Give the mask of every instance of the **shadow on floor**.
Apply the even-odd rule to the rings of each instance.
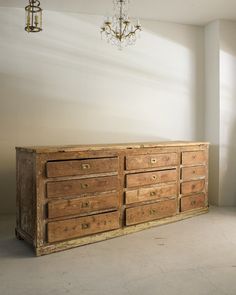
[[[10,237],[12,238],[2,239],[0,241],[0,260],[6,258],[24,258],[35,257],[35,255],[32,248],[28,244],[23,241],[18,240],[14,237]]]

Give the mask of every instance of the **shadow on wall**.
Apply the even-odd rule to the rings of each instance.
[[[188,56],[189,62],[192,63],[192,68],[189,72],[189,74],[195,82],[192,84],[194,93],[194,111],[191,118],[195,120],[195,135],[198,140],[203,140],[203,133],[205,126],[204,115],[203,115],[205,106],[204,79],[204,75],[203,75],[205,67],[204,62],[204,45],[203,47],[204,33],[203,28],[196,26],[187,26],[179,24],[168,23],[158,22],[144,22],[145,30],[154,35],[164,39],[168,42],[169,41],[170,43],[174,42],[179,45],[182,49],[186,51],[186,56]],[[181,34],[178,34],[176,28],[181,31]],[[161,49],[157,48],[157,52],[159,53]],[[188,39],[188,46],[186,46],[186,42]],[[173,57],[175,54],[175,49],[173,52]],[[195,38],[192,38],[194,34]]]
[[[221,143],[220,150],[220,197],[219,204],[222,206],[236,206],[236,144],[236,83],[235,85],[236,77],[236,39],[234,35],[234,43],[230,38],[230,42],[227,42],[228,48],[221,51],[221,67],[222,71],[221,76],[221,93],[220,97],[221,109],[220,142]]]
[[[101,17],[69,14],[65,13],[45,12],[45,32],[33,36],[25,33],[16,20],[24,16],[24,10],[0,8],[0,99],[1,103],[0,114],[0,162],[5,164],[0,166],[0,212],[13,212],[15,205],[15,146],[26,145],[42,145],[126,142],[169,140],[201,140],[203,133],[202,125],[203,109],[199,98],[202,94],[200,90],[203,79],[201,67],[203,60],[201,51],[202,29],[178,25],[161,24],[153,22],[143,22],[146,29],[135,47],[128,48],[121,52],[104,42],[100,42],[98,29],[101,23]]]
[[[236,206],[236,120],[231,124],[233,125],[229,127],[230,132],[228,144],[221,147],[222,151],[222,154],[223,158],[221,159],[220,170],[220,178],[221,176],[220,183],[220,205],[223,206]],[[236,105],[234,109],[235,111],[236,109]],[[235,98],[236,100],[236,95]]]
[[[169,140],[169,138],[158,137],[149,126],[149,123],[143,117],[138,117],[127,116],[121,112],[117,112],[113,109],[109,110],[109,105],[105,110],[103,104],[99,106],[91,102],[58,100],[56,98],[36,95],[29,86],[28,89],[22,89],[21,84],[23,82],[20,77],[7,77],[0,76],[2,82],[6,77],[6,81],[12,85],[12,93],[8,88],[8,95],[5,100],[0,99],[2,103],[1,114],[1,121],[5,123],[1,127],[0,152],[0,200],[1,204],[0,213],[13,213],[15,206],[15,194],[16,190],[15,173],[15,146],[46,145],[52,145],[94,143],[136,142],[141,141],[156,141]],[[11,100],[11,97],[15,97],[17,92],[17,101]],[[139,125],[139,129],[135,128]]]
[[[219,205],[219,161],[216,159],[219,159],[219,145],[214,145],[210,144],[209,155],[209,187],[208,191],[209,197],[209,204],[212,205]]]

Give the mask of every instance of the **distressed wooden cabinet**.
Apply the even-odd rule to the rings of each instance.
[[[208,212],[208,143],[200,142],[164,142],[160,143],[150,143],[101,145],[54,147],[40,147],[16,148],[17,164],[17,214],[16,237],[32,244],[38,256],[127,234],[151,227],[179,220],[203,213]]]

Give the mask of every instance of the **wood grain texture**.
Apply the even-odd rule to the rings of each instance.
[[[35,226],[36,202],[35,189],[36,191],[35,168],[35,156],[28,153],[22,152],[24,153],[17,153],[17,163],[16,167],[17,167],[16,171],[17,179],[17,223],[16,227],[19,228],[33,238],[35,235]]]
[[[74,152],[93,151],[114,150],[128,150],[133,149],[154,148],[158,148],[162,147],[166,148],[171,147],[187,147],[202,146],[203,148],[210,143],[204,142],[181,141],[161,141],[159,142],[147,142],[127,143],[105,144],[82,145],[78,145],[56,146],[38,146],[18,147],[15,148],[20,151],[24,151],[32,153],[55,153]]]
[[[150,201],[153,200],[157,200],[161,198],[169,197],[173,197],[173,196],[177,197],[177,184],[171,184],[169,185],[164,185],[156,187],[143,188],[141,189],[129,191],[126,192],[126,204],[132,204],[140,202]]]
[[[186,211],[195,209],[200,208],[204,208],[205,206],[205,199],[206,197],[204,193],[199,194],[190,196],[182,197],[181,200],[181,212],[185,212]]]
[[[161,201],[153,204],[140,206],[132,208],[126,209],[126,225],[132,225],[141,223],[170,216],[175,215],[177,212],[177,203],[176,199],[172,199],[174,200]]]
[[[206,166],[196,166],[192,167],[185,167],[181,169],[182,176],[182,180],[189,180],[198,178],[202,177],[206,177]]]
[[[118,159],[116,158],[108,158],[104,159],[102,158],[100,159],[91,159],[77,160],[59,161],[47,162],[47,177],[61,177],[70,176],[85,175],[101,173],[112,172],[116,172],[118,169]]]
[[[193,151],[183,152],[182,155],[182,164],[185,165],[202,164],[206,164],[207,159],[207,155],[205,150],[200,150],[202,151]]]
[[[137,231],[150,227],[163,224],[207,212],[208,200],[207,196],[208,174],[208,144],[200,142],[163,142],[161,143],[151,143],[99,145],[92,145],[57,147],[17,148],[17,168],[20,172],[17,179],[17,222],[16,235],[33,245],[37,255],[47,254]],[[194,196],[205,193],[204,207],[181,211],[181,202],[187,196]],[[28,227],[21,228],[22,197],[28,199],[35,209],[30,220],[32,230]],[[118,164],[115,171],[104,172],[104,169],[92,160],[116,159]],[[140,163],[146,168],[127,170],[126,161],[129,157],[142,159]],[[138,208],[142,212],[135,215],[134,225],[126,225],[126,214],[129,210]],[[166,206],[160,213],[157,209],[152,207],[145,210],[144,206],[161,206],[157,204],[168,201],[175,202],[175,210],[171,211],[171,205]],[[192,193],[193,186],[188,187],[187,183],[201,180],[205,182],[199,193]],[[163,158],[163,154],[177,154],[177,165],[171,166],[168,158]],[[35,181],[33,187],[26,183],[28,178],[22,177],[25,168]],[[47,174],[49,163],[62,162],[67,164],[61,168],[50,166],[51,171]],[[32,160],[32,170],[30,166],[25,167],[23,159],[27,154]],[[204,176],[199,171],[193,172],[190,168],[205,166],[206,171]],[[155,165],[159,158],[164,166],[152,167],[147,164],[149,160]],[[83,174],[75,163],[85,164]],[[181,196],[181,188],[185,188],[191,192]],[[29,186],[28,193],[24,195],[24,190],[18,188]],[[196,156],[197,163],[193,164],[193,152]],[[190,159],[183,164],[184,154]],[[107,214],[117,213],[117,219]],[[111,227],[105,227],[111,218]],[[131,180],[131,187],[127,187],[128,181]],[[103,219],[88,219],[96,216]],[[66,223],[74,219],[73,225]],[[50,238],[52,242],[48,242],[48,233]],[[81,218],[86,218],[84,224]],[[119,226],[112,229],[115,224]],[[173,215],[167,215],[174,211]],[[203,153],[205,158],[201,158]],[[204,163],[200,163],[203,159]],[[83,229],[79,230],[83,225]]]
[[[119,202],[117,193],[110,193],[108,194],[104,194],[96,196],[79,198],[67,199],[69,200],[50,201],[48,204],[48,218],[52,218],[65,217],[75,215],[87,214],[100,211],[115,209],[118,210]]]
[[[164,167],[173,166],[177,165],[178,161],[177,160],[177,153],[168,153],[164,154],[154,154],[146,155],[132,156],[128,156],[126,159],[126,170],[131,170],[142,169],[153,168]]]
[[[176,169],[171,169],[173,170],[153,171],[154,172],[141,173],[131,174],[126,176],[126,187],[128,188],[141,186],[158,184],[159,183],[164,183],[173,181],[177,181],[177,173]]]
[[[101,192],[105,191],[109,191],[118,189],[118,177],[116,176],[110,176],[106,177],[101,177],[84,179],[74,180],[70,180],[55,182],[51,182],[47,183],[47,197],[49,198],[62,197],[66,197],[83,195],[89,193]]]
[[[45,244],[44,246],[35,248],[35,252],[36,256],[40,256],[58,252],[89,244],[107,240],[129,234],[136,233],[140,231],[154,227],[160,226],[183,220],[194,217],[199,215],[208,213],[210,208],[206,207],[207,208],[202,208],[191,211],[187,211],[177,215],[143,223],[136,225],[121,228],[102,233],[100,233],[84,237],[72,239],[67,241],[54,243],[50,244]]]
[[[203,179],[199,180],[197,180],[185,182],[184,181],[181,185],[181,193],[184,194],[190,194],[199,192],[204,191],[205,187],[205,180]]]
[[[53,222],[49,222],[48,227],[48,241],[49,243],[53,242],[66,240],[93,234],[96,233],[112,230],[120,227],[119,218],[119,212],[112,212],[108,213],[72,219],[61,221]]]

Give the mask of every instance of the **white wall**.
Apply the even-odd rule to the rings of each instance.
[[[236,129],[236,22],[230,21],[220,21],[220,194],[219,205],[226,206],[236,206]]]
[[[212,143],[210,162],[210,169],[209,194],[211,203],[222,206],[236,206],[236,185],[235,181],[236,169],[236,85],[236,22],[221,20],[210,23],[205,29],[206,83],[206,129],[205,138]]]
[[[220,79],[219,75],[220,71],[219,62],[220,48],[219,25],[219,21],[214,21],[205,27],[205,95],[206,99],[205,104],[205,136],[206,140],[210,142],[209,173],[209,200],[211,204],[218,205],[219,203],[219,154],[220,132],[220,94],[219,90],[220,86],[219,83]]]
[[[143,21],[143,34],[136,46],[120,51],[100,40],[99,28],[103,20],[103,17],[51,12],[44,11],[44,32],[34,35],[25,33],[23,29],[24,21],[24,10],[8,8],[0,8],[0,178],[0,213],[13,212],[15,199],[15,146],[26,145],[40,145],[120,142],[170,140],[202,140],[204,125],[204,40],[203,28],[159,22]]]

